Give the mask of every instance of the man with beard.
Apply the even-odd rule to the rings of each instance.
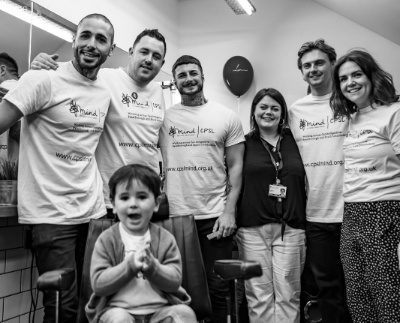
[[[62,295],[63,310],[61,322],[75,322],[78,300],[78,290],[89,219],[103,217],[105,210],[101,179],[94,154],[101,134],[110,102],[109,94],[97,76],[99,69],[113,50],[114,28],[108,18],[99,14],[90,14],[79,22],[72,44],[74,56],[72,61],[63,64],[55,71],[29,71],[22,76],[17,86],[6,95],[1,103],[0,134],[5,131],[22,117],[20,160],[18,178],[18,207],[19,223],[32,225],[32,243],[39,274],[52,270],[69,267],[77,270],[77,280]],[[44,322],[54,322],[55,304],[55,295],[45,292],[43,299],[45,310]]]
[[[112,216],[112,206],[109,197],[108,183],[111,176],[116,170],[125,165],[135,163],[147,165],[159,174],[157,142],[158,144],[159,132],[163,122],[165,110],[165,105],[161,87],[152,81],[159,72],[164,63],[166,52],[166,42],[164,36],[156,29],[145,29],[138,35],[129,51],[129,62],[125,68],[102,68],[99,72],[99,77],[105,84],[111,96],[111,104],[105,121],[104,132],[100,139],[96,152],[96,158],[103,182],[103,190],[108,214]],[[58,56],[41,53],[33,61],[31,67],[35,69],[57,69],[58,65],[54,59]]]
[[[298,53],[298,67],[302,74],[304,80],[308,83],[311,93],[295,102],[289,109],[289,117],[290,127],[298,146],[304,164],[307,177],[306,235],[307,243],[307,260],[313,273],[318,290],[318,300],[323,322],[334,323],[344,323],[351,322],[346,304],[344,276],[339,254],[340,236],[344,203],[342,193],[343,188],[344,162],[342,147],[344,137],[347,131],[348,122],[346,118],[334,119],[329,103],[332,90],[332,73],[334,64],[336,60],[336,51],[321,39],[314,42],[307,42],[302,45]]]
[[[228,285],[216,276],[213,270],[215,260],[232,258],[232,235],[236,229],[235,218],[235,212],[236,204],[241,187],[241,182],[244,147],[244,136],[240,120],[232,110],[214,102],[210,102],[204,97],[203,90],[204,74],[199,60],[189,55],[183,55],[173,65],[172,71],[176,86],[181,95],[181,103],[174,105],[166,111],[165,119],[160,134],[160,146],[165,166],[165,189],[169,199],[170,207],[170,217],[177,217],[194,215],[204,263],[206,270],[211,302],[213,309],[213,322],[226,322],[226,297],[228,293]],[[215,237],[207,237],[210,233],[215,233]]]

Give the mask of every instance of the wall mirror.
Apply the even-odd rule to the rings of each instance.
[[[76,25],[43,7],[33,1],[27,0],[0,0],[0,29],[2,32],[0,35],[0,52],[5,52],[15,59],[19,68],[19,75],[21,75],[29,69],[30,63],[38,53],[43,52],[51,54],[55,53],[59,54],[59,62],[71,60],[72,55],[71,42],[73,33],[76,29]],[[179,99],[171,84],[172,75],[162,70],[159,73],[154,80],[163,84],[165,101],[168,107]],[[127,52],[117,46],[113,52],[112,56],[108,58],[102,67],[126,67],[129,57]],[[6,93],[0,92],[0,99]],[[37,24],[42,25],[40,29]],[[44,27],[42,23],[46,24]]]
[[[72,55],[71,42],[61,38],[48,31],[51,28],[47,26],[45,31],[29,22],[29,15],[33,15],[35,19],[39,18],[44,21],[57,25],[62,29],[67,32],[73,33],[76,29],[76,25],[57,15],[32,1],[24,0],[0,0],[0,30],[2,30],[0,37],[0,52],[6,52],[17,61],[19,68],[19,74],[21,75],[28,70],[30,62],[38,53],[42,52],[59,54],[59,61],[66,61],[71,59]],[[102,67],[112,67],[125,66],[128,59],[128,53],[117,46],[112,55],[105,63]],[[28,17],[25,21],[15,16],[22,16]]]

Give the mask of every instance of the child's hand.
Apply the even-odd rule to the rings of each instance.
[[[139,272],[143,269],[145,253],[143,251],[140,251],[136,252],[131,252],[129,255],[128,261],[132,270],[135,272]]]
[[[143,251],[144,255],[142,271],[144,274],[149,273],[151,273],[154,269],[156,262],[157,261],[153,255],[150,248],[150,245],[148,245]]]

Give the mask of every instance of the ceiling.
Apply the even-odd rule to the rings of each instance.
[[[315,2],[343,16],[368,29],[399,45],[400,45],[400,0],[312,0]]]

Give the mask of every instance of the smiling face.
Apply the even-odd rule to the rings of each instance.
[[[183,64],[177,66],[174,72],[174,77],[176,86],[180,94],[183,95],[193,96],[203,91],[203,84],[204,78],[202,72],[200,68],[197,64],[190,63],[188,64]]]
[[[111,25],[103,20],[98,18],[86,18],[79,25],[73,40],[72,46],[74,53],[74,58],[73,63],[77,70],[83,75],[89,78],[93,78],[93,72],[95,77],[99,68],[107,59],[114,47],[112,43],[113,35],[113,29]]]
[[[165,48],[163,42],[155,38],[148,36],[143,36],[139,41],[134,47],[130,48],[129,53],[130,57],[128,67],[128,73],[132,79],[136,81],[141,86],[147,85],[151,81],[152,81],[159,72],[164,63]]]
[[[265,130],[270,132],[271,131],[278,133],[278,127],[281,120],[282,114],[282,108],[280,104],[275,100],[270,97],[271,96],[266,95],[259,101],[255,108],[254,113],[254,119],[258,126],[261,132]]]
[[[133,235],[142,235],[147,231],[153,212],[158,211],[159,203],[159,199],[154,197],[153,192],[139,180],[134,179],[130,183],[124,182],[117,184],[115,191],[115,199],[112,201],[114,210],[127,232]]]
[[[332,87],[332,77],[333,65],[330,61],[328,55],[318,49],[314,49],[304,54],[301,60],[301,70],[303,75],[303,79],[310,85],[311,89],[317,88],[323,92],[330,92]]]
[[[338,71],[338,77],[340,84],[340,88],[345,98],[352,102],[360,109],[367,107],[371,104],[371,99],[372,86],[371,82],[366,75],[362,70],[359,65],[351,61],[347,61],[341,65]]]

